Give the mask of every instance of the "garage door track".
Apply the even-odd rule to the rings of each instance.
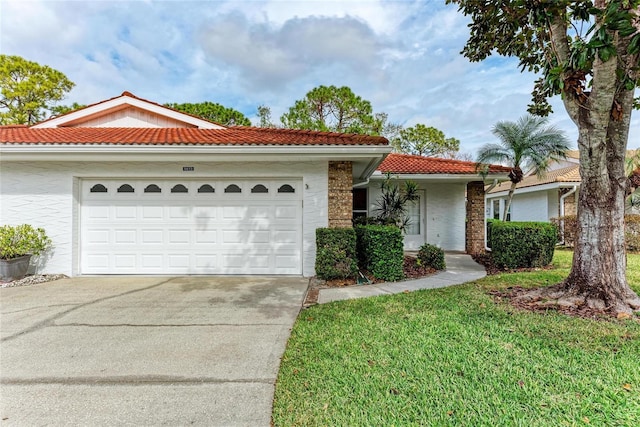
[[[269,426],[274,386],[280,361],[292,325],[300,309],[308,280],[297,277],[192,277],[87,277],[68,279],[28,287],[0,289],[1,312],[0,397],[1,425],[224,425]]]

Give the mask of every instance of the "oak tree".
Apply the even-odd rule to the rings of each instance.
[[[480,61],[495,53],[519,58],[520,68],[541,74],[534,87],[530,113],[549,114],[548,97],[561,95],[565,109],[578,129],[581,183],[578,205],[578,231],[571,271],[567,279],[557,285],[530,293],[530,299],[548,298],[562,304],[583,305],[608,311],[623,317],[640,308],[640,297],[627,285],[624,221],[625,197],[631,185],[625,171],[625,156],[636,87],[639,83],[640,47],[640,0],[560,0],[551,2],[532,0],[508,0],[497,2],[466,0],[446,0],[458,5],[461,12],[471,17],[470,36],[462,53],[473,61]]]

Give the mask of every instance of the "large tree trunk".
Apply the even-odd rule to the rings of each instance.
[[[613,312],[614,314],[631,313],[632,309],[640,309],[640,300],[628,285],[626,277],[626,260],[624,226],[626,179],[623,168],[626,138],[620,142],[617,123],[613,123],[606,133],[597,128],[589,129],[583,125],[579,141],[581,157],[581,172],[582,180],[578,204],[578,222],[577,237],[571,273],[560,288],[565,294],[561,297],[565,300]],[[593,150],[593,146],[606,145],[606,150]]]
[[[602,61],[597,54],[593,65],[592,92],[570,93],[567,88],[562,100],[568,113],[579,129],[580,174],[582,180],[577,209],[578,225],[577,236],[571,273],[564,282],[542,291],[543,297],[556,299],[559,304],[580,305],[586,304],[591,307],[606,310],[614,314],[630,313],[640,308],[640,299],[629,286],[626,277],[626,257],[624,235],[624,202],[629,183],[624,170],[624,166],[634,91],[625,89],[619,75],[618,69],[629,70],[631,78],[638,78],[635,68],[639,56],[626,53],[630,38],[622,39],[615,33],[611,33],[619,54],[607,61]],[[569,54],[565,17],[558,17],[551,24],[552,40],[560,63],[567,63]],[[598,1],[598,7],[604,7],[604,2]],[[567,73],[564,78],[573,77]]]

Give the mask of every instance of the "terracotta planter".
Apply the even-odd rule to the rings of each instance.
[[[23,256],[6,260],[0,258],[0,281],[7,282],[24,278],[27,273],[31,256],[32,255],[25,255]]]

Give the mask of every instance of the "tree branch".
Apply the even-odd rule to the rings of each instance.
[[[556,56],[559,65],[564,67],[568,64],[570,55],[570,48],[567,33],[567,24],[565,16],[555,15],[549,23],[550,40],[553,52]],[[570,117],[574,123],[578,124],[579,114],[581,107],[578,100],[571,94],[565,92],[562,99],[566,109]],[[564,81],[567,77],[567,70],[565,69],[562,76]]]

